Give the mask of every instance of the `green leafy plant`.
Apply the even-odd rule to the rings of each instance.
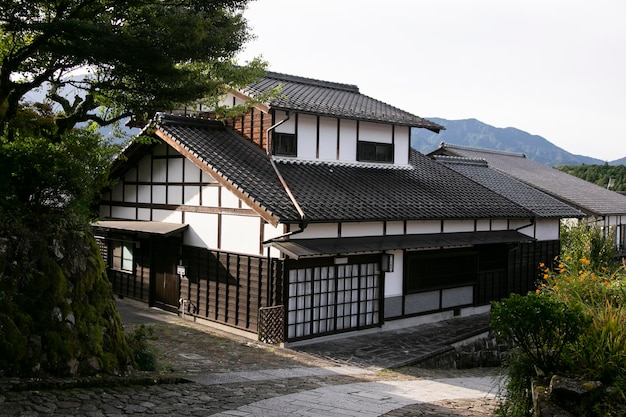
[[[153,347],[149,344],[149,340],[154,337],[154,329],[153,329],[142,324],[126,336],[128,344],[132,351],[133,358],[138,369],[142,371],[156,371],[158,368],[157,356]]]
[[[550,373],[558,369],[561,359],[561,354],[566,345],[575,341],[589,324],[589,320],[582,314],[579,308],[571,308],[564,303],[550,298],[547,294],[539,293],[532,293],[525,296],[514,294],[500,302],[493,303],[491,313],[491,326],[499,338],[520,349],[531,361],[537,368],[546,373]]]

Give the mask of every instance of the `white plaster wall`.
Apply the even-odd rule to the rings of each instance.
[[[182,224],[182,212],[177,211],[154,209],[152,212],[152,220],[155,221],[170,223]]]
[[[175,185],[169,185],[167,191],[167,204],[170,204],[179,205],[183,203],[183,187],[178,185],[174,186]]]
[[[124,201],[127,202],[136,202],[137,194],[137,186],[133,185],[125,185],[124,190]]]
[[[403,254],[404,254],[402,250],[398,250],[394,251],[388,251],[388,253],[393,254],[394,258],[394,272],[385,272],[385,280],[384,297],[402,296],[403,290]]]
[[[227,215],[221,215],[221,241],[220,248],[225,251],[229,251],[249,254],[260,255],[260,229],[261,223],[259,217]]]
[[[164,185],[153,185],[152,188],[152,198],[153,203],[158,204],[165,204],[166,202],[166,186]]]
[[[175,158],[171,159],[168,159],[168,182],[177,182],[179,183],[183,181],[183,171],[184,159],[180,158]]]
[[[400,221],[392,221],[386,223],[386,234],[389,235],[399,235],[404,234],[404,222]]]
[[[357,121],[342,119],[340,122],[340,155],[339,159],[342,161],[348,161],[352,162],[356,161],[357,145]]]
[[[108,205],[100,205],[99,210],[99,218],[101,219],[110,217],[110,208],[112,208]]]
[[[199,182],[201,179],[201,171],[191,160],[184,158],[184,182]]]
[[[221,190],[221,205],[222,207],[231,208],[239,208],[239,198],[233,194],[233,193],[226,189],[227,188],[222,187]]]
[[[166,182],[166,169],[167,159],[154,159],[152,163],[153,169],[153,182]]]
[[[202,186],[202,206],[207,207],[218,207],[219,203],[219,195],[221,187],[211,186]]]
[[[292,112],[289,120],[288,120],[275,128],[274,132],[296,134],[296,117]],[[287,114],[283,111],[275,111],[275,122],[277,123],[287,118]]]
[[[470,232],[474,230],[474,219],[470,220],[445,220],[443,224],[443,229],[444,233]]]
[[[199,206],[200,200],[200,196],[199,192],[200,188],[199,186],[185,186],[183,192],[183,201],[185,205],[195,206]]]
[[[138,186],[138,202],[141,203],[150,203],[151,199],[151,186],[149,185],[143,185],[143,184]]]
[[[150,221],[151,219],[151,210],[147,208],[140,208],[138,209],[137,210],[137,220]]]
[[[441,222],[437,220],[424,220],[422,221],[417,220],[413,221],[407,221],[407,234],[418,234],[433,233],[437,233],[441,232]]]
[[[560,221],[557,219],[538,219],[536,226],[536,232],[535,238],[540,241],[551,240],[556,240],[560,238]]]
[[[508,221],[503,219],[504,220],[492,220],[491,225],[491,230],[497,231],[498,230],[508,230]]]
[[[297,152],[299,158],[308,159],[315,159],[317,156],[317,120],[316,116],[304,114],[298,114],[297,135]]]
[[[383,232],[384,222],[348,222],[346,223],[342,223],[342,237],[375,236],[382,236]]]
[[[153,148],[153,153],[154,155],[163,156],[167,154],[167,147],[169,146],[163,143],[160,143]]]
[[[365,141],[392,144],[392,125],[379,123],[363,122],[359,122],[359,141]]]
[[[399,164],[404,165],[409,163],[410,133],[410,128],[403,126],[396,126],[394,134],[394,164]]]
[[[305,228],[304,232],[295,235],[290,239],[298,239],[321,238],[334,238],[338,237],[338,227],[336,223],[324,223],[320,224],[310,224]]]
[[[328,161],[337,159],[338,121],[336,118],[320,117],[319,128],[320,149],[319,150],[319,159]]]
[[[111,216],[112,218],[123,219],[134,220],[135,218],[135,209],[131,207],[125,207],[113,206],[111,209]]]
[[[146,155],[139,161],[138,166],[138,174],[139,172],[138,180],[142,182],[149,182],[151,179],[151,155]]]
[[[111,200],[114,201],[123,201],[123,196],[124,198],[123,192],[123,188],[122,183],[118,183],[112,188],[111,193]]]
[[[217,239],[218,221],[219,217],[217,214],[197,213],[189,212],[185,214],[185,220],[189,227],[186,233],[184,233],[184,244],[197,247],[210,248],[218,248],[218,243]]]
[[[489,220],[477,220],[476,223],[476,230],[479,231],[489,231],[491,228],[491,221]]]
[[[278,237],[285,234],[285,226],[281,224],[275,227],[268,223],[264,223],[263,228],[263,236],[264,241]],[[274,248],[264,247],[263,250],[263,255],[267,256],[269,250],[269,255],[274,258],[279,258],[281,255],[280,251]]]

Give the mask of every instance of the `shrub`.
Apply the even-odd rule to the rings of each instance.
[[[138,369],[142,371],[157,371],[158,366],[155,349],[149,344],[148,340],[153,337],[154,330],[142,324],[127,335],[127,341],[132,351],[133,358]]]
[[[561,354],[566,345],[575,341],[588,325],[589,321],[578,308],[571,308],[564,303],[554,299],[543,293],[532,293],[525,296],[514,294],[500,302],[493,303],[491,313],[491,326],[499,338],[510,344],[519,348],[537,368],[546,373],[554,372],[559,367],[561,360]]]

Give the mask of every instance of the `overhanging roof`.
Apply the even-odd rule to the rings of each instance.
[[[279,240],[268,242],[267,245],[276,248],[291,257],[297,259],[307,257],[329,256],[341,254],[348,254],[394,250],[422,249],[503,243],[531,242],[535,239],[513,230],[489,231],[469,232],[377,236],[336,238]]]
[[[109,230],[121,231],[137,233],[144,233],[153,235],[157,235],[165,237],[178,233],[182,233],[189,226],[186,224],[181,224],[161,222],[151,221],[137,221],[115,220],[105,220],[92,223],[93,228]]]

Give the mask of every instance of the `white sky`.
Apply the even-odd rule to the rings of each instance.
[[[240,63],[257,56],[267,60],[272,71],[330,81],[356,84],[362,93],[423,117],[440,117],[453,120],[471,118],[499,127],[514,127],[543,137],[567,151],[604,160],[616,160],[626,155],[626,0],[262,0],[251,2],[245,14],[255,38],[239,56]]]

